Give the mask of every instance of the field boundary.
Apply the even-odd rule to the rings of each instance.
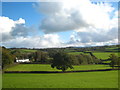
[[[120,70],[120,68],[118,69],[104,69],[90,70],[83,70],[69,71],[64,71],[66,72],[58,71],[4,71],[4,73],[67,73],[80,72],[90,72],[103,71],[107,71],[116,70]]]

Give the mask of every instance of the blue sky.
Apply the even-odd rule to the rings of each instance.
[[[31,2],[3,2],[2,7],[3,5],[2,10],[3,10],[2,15],[10,18],[14,20],[19,20],[17,19],[21,18],[25,19],[27,23],[25,24],[29,26],[34,25],[38,25],[40,20],[41,20],[42,17],[45,17],[43,16],[36,11],[34,7],[33,9],[33,3]]]
[[[81,6],[82,5],[80,1],[80,3],[69,3],[69,5],[65,3],[61,5],[59,3],[55,3],[55,4],[48,3],[46,4],[42,3],[43,5],[33,2],[3,2],[2,5],[2,16],[7,17],[11,20],[16,21],[21,21],[18,19],[23,18],[21,19],[25,20],[25,23],[22,23],[26,26],[20,26],[25,28],[21,30],[28,30],[32,27],[37,31],[37,35],[36,33],[35,36],[40,36],[41,38],[39,39],[43,41],[44,42],[46,42],[42,40],[49,40],[47,39],[45,38],[48,37],[51,38],[53,34],[53,36],[55,39],[54,35],[59,36],[59,41],[60,46],[64,46],[65,45],[70,46],[67,44],[76,45],[88,45],[88,43],[93,42],[89,45],[95,44],[93,45],[104,45],[100,43],[102,43],[107,44],[105,43],[110,44],[108,43],[112,40],[118,39],[115,37],[106,38],[106,40],[95,40],[95,37],[91,35],[97,34],[96,35],[104,30],[104,31],[109,33],[113,31],[113,28],[117,28],[118,27],[114,26],[108,30],[104,28],[106,28],[105,24],[108,25],[107,22],[113,22],[112,25],[116,22],[113,19],[113,18],[118,10],[118,4],[117,2],[111,3],[102,3],[103,4],[95,3],[97,4],[94,3],[93,7],[91,7],[92,3],[87,3],[83,1],[84,2],[82,2],[84,6]],[[102,23],[102,19],[106,20],[103,26],[105,26],[102,30],[102,26],[98,25]],[[9,47],[12,47],[8,41],[3,44]],[[18,30],[18,27],[17,30],[18,31],[10,30],[16,32],[21,33],[20,31],[21,29]],[[98,21],[101,23],[97,23],[94,18],[94,17],[99,20]],[[98,13],[104,16],[98,18],[99,15],[96,14]],[[81,35],[81,32],[86,35],[89,35],[85,37],[83,36],[85,35]],[[92,10],[94,6],[95,4],[96,10]],[[30,30],[30,34],[27,35],[28,38],[32,33]],[[98,33],[94,32],[94,30],[98,30]],[[88,12],[83,10],[87,10],[88,8]],[[53,43],[51,42],[47,42],[47,44],[49,43]],[[47,48],[50,45],[46,45]],[[22,32],[22,34],[25,34],[23,31]],[[92,17],[94,19],[91,21]],[[97,36],[103,36],[101,35],[103,34],[99,35]],[[26,37],[21,36],[21,37],[26,38]],[[22,47],[26,47],[28,46],[24,46]],[[53,9],[52,4],[54,7]],[[75,6],[79,5],[78,6],[78,7]],[[85,7],[86,4],[87,7]],[[85,15],[88,14],[90,14],[89,15]],[[116,29],[115,32],[117,32]],[[105,36],[104,34],[103,38]],[[15,37],[19,38],[16,36],[15,36]],[[46,37],[44,38],[43,38],[41,37]],[[85,42],[87,43],[82,43]],[[89,8],[90,6],[90,10]],[[87,34],[86,32],[87,30]]]
[[[41,12],[41,15],[33,6],[33,4],[36,2],[3,2],[2,7],[2,11],[3,9],[2,15],[11,18],[9,19],[18,20],[20,18],[21,18],[25,19],[27,27],[28,26],[35,26],[37,30],[38,28],[40,32],[38,33],[41,35],[45,34],[42,32],[41,31],[38,27],[41,21],[44,17],[44,16]],[[64,32],[60,32],[58,33],[63,41],[65,42],[66,41],[70,38],[68,38],[72,33],[74,31],[68,31]]]

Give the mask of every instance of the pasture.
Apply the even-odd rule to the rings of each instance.
[[[47,74],[3,74],[3,88],[118,88],[118,71],[104,71],[102,72],[87,72],[71,73],[63,73]]]
[[[118,70],[113,70],[115,71],[107,71],[89,72],[84,72],[66,73],[46,73],[48,74],[42,73],[22,73],[4,73],[2,78],[3,84],[2,82],[3,88],[118,88]],[[62,71],[55,68],[54,69],[48,64],[18,64],[20,65],[13,66],[5,69],[5,71]],[[97,64],[99,65],[73,65],[74,69],[68,69],[67,71],[85,70],[89,70],[106,69],[110,69],[112,68],[108,65],[101,65]],[[110,54],[114,53],[117,55],[119,54],[116,52],[93,52],[93,53],[97,58],[102,59],[108,59]],[[20,51],[23,53],[35,52],[35,50],[26,50],[24,49]],[[82,52],[69,52],[68,50],[68,53],[74,55],[78,55],[82,53],[85,54]],[[104,63],[110,63],[110,61],[104,61]],[[87,54],[89,53],[84,53]]]
[[[117,52],[118,52],[120,48],[114,46],[112,47],[106,48],[106,51]]]
[[[23,53],[35,52],[38,50],[25,49],[24,49],[19,50]]]
[[[110,54],[114,54],[118,56],[118,52],[93,52],[93,56],[94,55],[99,59],[108,59]],[[77,52],[70,52],[67,54],[75,55],[84,54],[88,54],[90,53]]]
[[[93,53],[97,58],[102,59],[108,59],[110,54],[114,54],[118,56],[118,52],[93,52]]]
[[[15,66],[5,69],[7,70],[4,71],[60,71],[62,70],[58,70],[55,68],[50,68],[52,67],[48,64],[20,64]],[[101,69],[108,69],[112,68],[108,66],[110,65],[77,65],[73,66],[75,68],[73,69],[68,69],[67,71],[81,70],[88,70]]]
[[[37,51],[38,50],[28,49],[17,49],[17,51],[23,54],[24,52],[24,54],[28,53],[32,53]],[[13,52],[16,50],[11,50]]]
[[[82,52],[70,52],[67,54],[74,55],[85,54]]]

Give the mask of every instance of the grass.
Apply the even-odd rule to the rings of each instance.
[[[68,53],[69,52],[75,52],[75,50],[67,49],[63,50]]]
[[[95,52],[93,53],[97,58],[102,59],[108,59],[110,54],[112,54],[113,52]],[[114,54],[118,56],[118,55],[117,51],[115,54],[115,51]]]
[[[0,89],[2,89],[2,74],[1,73],[2,71],[0,69]]]
[[[52,69],[54,68],[51,68],[51,66],[47,64],[19,64],[19,65],[11,67],[6,69],[5,71],[62,71],[60,70],[55,69],[57,68]],[[88,70],[101,69],[107,69],[112,68],[108,66],[110,65],[80,65],[78,66],[74,66],[73,65],[74,69],[68,69],[68,71],[75,70]]]
[[[38,50],[26,49],[17,49],[17,51],[21,53],[21,54],[32,53],[37,51]],[[11,50],[13,53],[15,50]]]
[[[116,47],[110,47],[105,49],[108,51],[118,52],[119,50],[118,49],[120,48]]]
[[[25,49],[20,49],[20,52],[25,53],[27,53],[36,52],[37,50]]]
[[[112,61],[103,61],[103,63],[110,63]]]
[[[83,54],[85,53],[81,52],[69,52],[68,54],[76,55]]]
[[[108,59],[110,54],[114,54],[113,53],[117,55],[118,57],[118,52],[93,52],[93,53],[97,58],[102,59]],[[90,53],[77,52],[71,52],[67,54],[70,54],[75,55],[84,54],[88,54]]]
[[[118,88],[118,71],[104,71],[102,72],[88,72],[72,73],[65,73],[49,74],[3,74],[3,88]]]

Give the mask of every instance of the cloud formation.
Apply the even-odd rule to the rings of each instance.
[[[36,4],[36,7],[38,7],[38,11],[43,14],[45,15],[45,17],[42,21],[40,25],[40,30],[41,30],[45,33],[50,33],[61,32],[65,31],[74,30],[76,33],[76,35],[71,37],[69,42],[67,43],[84,43],[97,42],[95,43],[105,42],[103,43],[113,40],[113,41],[118,38],[118,11],[109,3],[93,3],[88,0],[77,0],[75,1],[69,1],[69,3],[68,5],[68,1],[58,2],[52,2],[40,3]],[[54,9],[52,8],[55,7]],[[52,7],[49,7],[50,6]]]
[[[92,27],[101,29],[105,28],[108,29],[108,27],[110,20],[110,15],[109,15],[114,9],[110,4],[100,3],[94,4],[96,3],[92,3],[88,0],[81,0],[76,2],[74,1],[69,1],[69,5],[67,1],[59,2],[44,2],[36,4],[36,6],[35,6],[39,12],[45,15],[45,17],[42,21],[40,27],[41,30],[46,33],[60,32],[63,31],[75,30],[83,28]]]
[[[20,18],[16,21],[9,18],[8,17],[0,16],[0,24],[1,22],[0,29],[0,33],[2,36],[0,39],[2,39],[2,44],[8,47],[29,47],[33,48],[34,47],[38,48],[57,47],[76,46],[82,46],[97,45],[114,44],[118,42],[118,11],[109,3],[93,3],[88,0],[83,0],[69,1],[68,5],[68,1],[64,0],[61,2],[43,2],[37,3],[33,5],[36,10],[45,17],[41,20],[39,27],[39,29],[45,34],[41,35],[38,35],[39,31],[37,34],[33,35],[33,34],[36,30],[35,28],[29,27],[24,24],[26,24],[25,19]],[[66,37],[71,39],[65,43],[62,42],[60,36],[56,33],[67,31],[71,31],[69,30],[73,30],[74,33],[69,37]]]
[[[24,23],[25,25],[25,20],[21,18],[19,18],[19,20],[14,21],[14,20],[7,18],[9,17],[0,16],[0,25],[1,23],[0,28],[0,35],[2,35],[2,37],[0,37],[0,40],[4,41],[2,42],[15,38],[13,37],[20,33],[25,34],[26,32],[26,30],[22,31],[24,28],[25,30]]]
[[[21,18],[20,19],[15,21],[7,17],[0,17],[0,24],[1,22],[0,29],[0,37],[2,34],[1,40],[2,38],[2,45],[4,45],[8,47],[20,47],[18,48],[23,47],[36,48],[40,48],[55,47],[59,47],[61,43],[59,42],[61,42],[58,35],[56,34],[46,34],[41,36],[37,35],[31,36],[29,34],[34,32],[35,31],[31,31],[35,29],[30,30],[32,29],[30,27],[26,27],[25,24],[25,20]]]
[[[17,46],[19,48],[23,47],[32,48],[45,48],[56,47],[60,47],[61,45],[60,40],[58,35],[54,34],[45,34],[47,35],[39,36],[25,37],[18,37],[9,41],[5,42],[3,42],[3,46],[4,45],[8,47],[16,47]]]

